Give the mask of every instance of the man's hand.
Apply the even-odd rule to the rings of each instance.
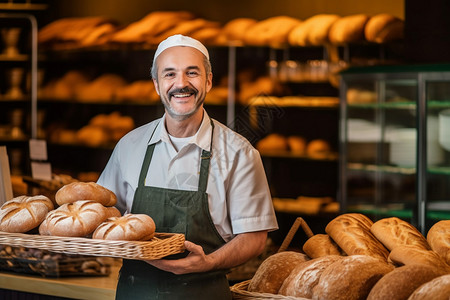
[[[146,262],[162,270],[174,273],[178,275],[183,274],[201,272],[205,272],[218,269],[228,269],[244,263],[250,259],[260,254],[263,250],[265,246],[267,235],[267,231],[261,231],[257,232],[243,233],[233,238],[232,240],[211,254],[205,255],[202,247],[189,241],[185,241],[185,249],[190,252],[187,257],[175,260],[151,260]]]
[[[205,272],[211,270],[213,267],[211,259],[205,254],[202,247],[189,241],[185,241],[184,245],[185,245],[186,250],[190,252],[187,257],[175,260],[163,260],[165,259],[145,261],[159,269],[166,271],[171,272],[178,275],[183,274],[199,272]]]

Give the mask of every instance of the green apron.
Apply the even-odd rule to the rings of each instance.
[[[209,254],[222,246],[225,242],[216,229],[213,223],[209,212],[208,197],[206,191],[211,153],[207,151],[202,151],[198,191],[188,191],[145,186],[145,179],[152,157],[155,144],[148,146],[140,174],[138,186],[135,192],[131,213],[146,213],[154,219],[157,232],[178,233],[184,233],[187,240],[202,246],[205,253]],[[202,273],[195,273],[178,275],[158,269],[143,261],[124,259],[120,272],[115,299],[168,299],[172,300],[181,299],[232,299],[226,274],[227,270],[221,270]],[[185,257],[187,252],[170,256],[164,259],[174,259]],[[212,149],[212,135],[211,137],[211,151]]]

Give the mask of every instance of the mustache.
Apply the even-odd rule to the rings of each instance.
[[[173,90],[169,92],[169,95],[170,97],[177,93],[190,93],[197,94],[198,92],[198,90],[194,88],[189,87],[185,87],[183,88],[178,88]]]

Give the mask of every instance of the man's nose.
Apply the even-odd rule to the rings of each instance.
[[[186,74],[179,74],[181,75],[177,76],[175,84],[179,87],[183,87],[187,86],[188,80],[188,78]]]

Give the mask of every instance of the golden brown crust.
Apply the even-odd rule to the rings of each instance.
[[[403,20],[392,15],[386,13],[382,13],[374,16],[370,18],[365,27],[364,32],[366,40],[371,42],[382,43],[403,38],[404,34],[403,32],[404,28],[404,24]]]
[[[302,21],[293,17],[285,16],[274,16],[258,22],[248,28],[246,34],[245,32],[244,41],[247,45],[258,46],[271,46],[278,47],[284,45],[288,43],[288,35],[291,30]]]
[[[366,24],[370,17],[365,14],[356,14],[343,17],[335,21],[330,28],[328,37],[330,42],[335,44],[356,42],[364,40],[364,29]]]
[[[335,262],[343,258],[342,256],[334,255],[328,255],[305,262],[301,264],[294,268],[290,274],[283,283],[279,291],[279,294],[287,296],[303,297],[306,298],[311,299],[313,295],[313,289],[318,283],[321,275],[324,270],[329,266]]]
[[[450,265],[450,220],[443,220],[436,223],[432,226],[428,232],[427,236],[427,240],[432,249],[436,252]]]
[[[328,37],[329,31],[333,23],[337,21],[340,17],[338,15],[330,14],[319,14],[311,17],[302,22],[294,27],[290,32],[288,36],[288,40],[290,45],[295,46],[317,46],[326,44],[328,41]]]
[[[433,267],[422,265],[408,265],[406,266],[398,267],[391,272],[385,275],[374,285],[367,298],[367,300],[382,300],[386,299],[395,300],[406,299],[421,285],[443,274]]]
[[[369,218],[361,214],[356,213],[342,214],[329,222],[325,229],[326,233],[330,236],[347,255],[369,255],[386,261],[389,254],[388,250],[384,247],[382,243],[377,240],[370,231],[370,229],[373,223]]]
[[[15,233],[24,233],[38,227],[45,218],[48,212],[54,209],[53,202],[48,197],[41,195],[35,196],[19,196],[8,201],[3,204],[0,209],[0,231]]]
[[[383,243],[385,247],[391,250],[400,245],[414,245],[427,250],[431,249],[427,241],[423,235],[413,226],[409,223],[396,217],[392,217],[390,218],[385,218],[378,221],[373,224],[370,229],[372,233],[379,241]]]
[[[341,255],[341,251],[336,243],[326,234],[316,234],[310,238],[304,243],[303,247],[303,251],[311,258],[316,258],[324,256],[333,255]]]
[[[354,255],[341,258],[330,265],[323,271],[318,283],[313,290],[313,299],[342,300],[365,299],[376,282],[386,274],[392,271],[394,267],[374,257],[363,255]]]
[[[269,293],[276,294],[285,280],[296,266],[308,260],[308,257],[304,254],[292,251],[283,251],[270,256],[261,263],[250,282],[248,286],[248,291],[252,292]]]
[[[76,201],[83,200],[89,200],[97,202],[105,206],[114,206],[117,201],[116,195],[108,189],[94,182],[74,182],[64,186],[58,190],[55,196],[55,199],[58,204],[61,205],[68,203],[72,203]]]
[[[92,236],[94,239],[117,240],[140,241],[152,239],[156,230],[154,220],[149,216],[144,214],[127,214],[121,217],[111,217],[97,227]]]
[[[437,277],[432,280],[425,283],[415,290],[410,296],[407,300],[427,300],[431,299],[436,300],[448,300],[450,293],[450,274],[444,275]]]
[[[411,245],[401,245],[394,248],[389,254],[388,261],[393,263],[397,265],[402,265],[421,264],[435,267],[445,271],[450,272],[450,267],[439,254],[432,250],[427,250]]]
[[[227,22],[223,27],[223,33],[229,41],[238,41],[242,42],[247,29],[251,26],[257,23],[257,20],[252,18],[237,18]]]

